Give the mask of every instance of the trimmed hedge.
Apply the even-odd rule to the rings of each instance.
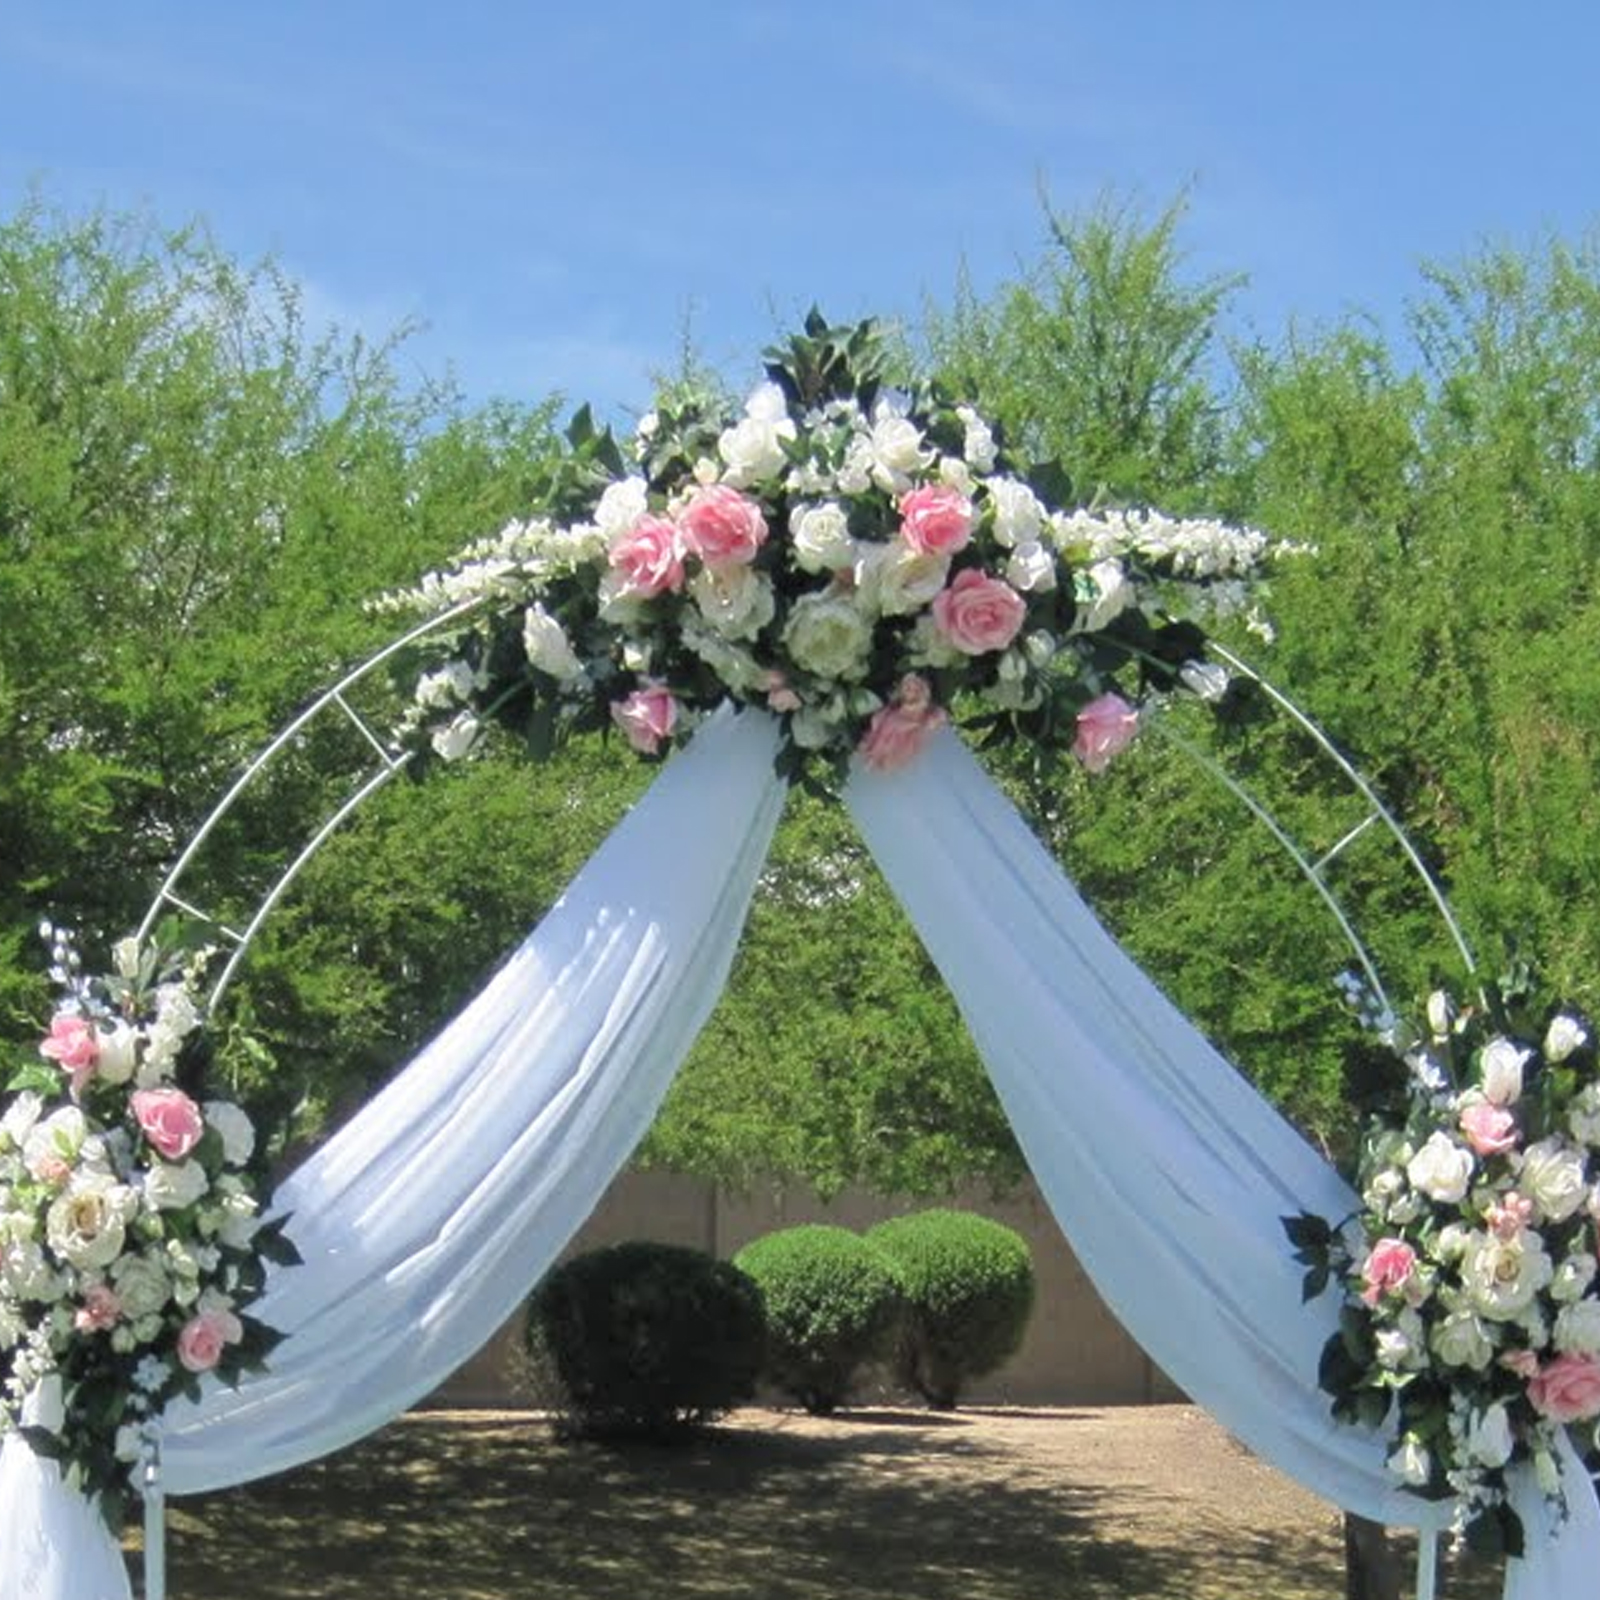
[[[634,1241],[585,1253],[553,1269],[529,1298],[525,1338],[536,1384],[558,1412],[558,1430],[588,1437],[663,1437],[712,1420],[754,1396],[763,1360],[765,1320],[759,1288],[739,1269],[693,1248]]]
[[[767,1314],[767,1378],[779,1390],[797,1400],[809,1413],[826,1416],[846,1401],[862,1366],[891,1354],[901,1299],[893,1269],[876,1248],[858,1235],[840,1227],[812,1224],[781,1230],[753,1241],[734,1257],[734,1263],[759,1284]]]
[[[895,1359],[896,1378],[902,1385],[920,1395],[935,1409],[953,1409],[965,1385],[1002,1365],[1019,1347],[1034,1303],[1035,1284],[1029,1248],[1020,1234],[998,1222],[970,1212],[936,1209],[889,1220],[872,1228],[865,1237],[895,1263],[905,1301]]]

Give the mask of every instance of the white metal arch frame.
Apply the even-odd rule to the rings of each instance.
[[[313,857],[344,822],[407,767],[412,755],[381,735],[348,703],[347,692],[407,647],[476,610],[482,601],[473,599],[428,619],[377,650],[307,705],[253,758],[204,820],[167,873],[136,933],[142,943],[166,909],[172,908],[209,924],[232,948],[210,989],[208,1008],[214,1012],[262,925]],[[241,929],[233,927],[187,898],[182,885],[206,841],[249,789],[262,778],[308,726],[321,717],[343,719],[358,731],[371,753],[370,765],[358,774],[347,797],[319,825],[275,879]],[[1366,815],[1330,848],[1313,857],[1262,801],[1206,751],[1165,724],[1158,724],[1164,738],[1240,801],[1292,860],[1334,919],[1379,1003],[1392,1010],[1378,967],[1349,912],[1330,882],[1329,870],[1350,845],[1376,825],[1390,836],[1440,917],[1469,977],[1477,972],[1474,957],[1442,889],[1399,822],[1369,782],[1311,717],[1241,657],[1212,641],[1208,648],[1237,674],[1255,683],[1271,702],[1310,738],[1321,755],[1362,799]]]
[[[412,644],[462,618],[482,604],[474,599],[431,618],[384,645],[311,701],[250,761],[195,832],[166,875],[136,933],[143,942],[166,909],[174,909],[209,924],[232,948],[211,987],[206,1008],[214,1012],[259,930],[310,861],[346,819],[408,767],[412,754],[378,732],[349,702],[348,692]],[[236,928],[209,913],[184,891],[184,882],[207,840],[254,784],[261,780],[307,728],[322,718],[342,720],[360,733],[368,764],[354,776],[350,790],[271,883],[242,927]],[[1381,1005],[1390,1006],[1376,963],[1329,879],[1328,870],[1352,843],[1376,825],[1389,834],[1438,913],[1469,975],[1476,971],[1473,955],[1441,888],[1390,809],[1317,723],[1243,659],[1213,642],[1209,648],[1237,674],[1255,683],[1271,702],[1309,737],[1320,754],[1362,799],[1366,815],[1330,848],[1314,858],[1260,800],[1202,748],[1163,724],[1164,737],[1236,797],[1287,854],[1332,915]],[[153,1600],[164,1596],[164,1511],[158,1437],[145,1440],[144,1466],[146,1594]],[[1435,1542],[1423,1539],[1419,1545],[1417,1595],[1431,1597],[1435,1583]]]

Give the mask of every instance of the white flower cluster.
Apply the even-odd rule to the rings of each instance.
[[[60,1095],[25,1087],[0,1102],[0,1430],[23,1422],[60,1434],[59,1447],[85,1487],[105,1493],[107,1460],[132,1461],[140,1422],[196,1375],[237,1361],[245,1330],[238,1313],[261,1291],[262,1269],[255,1248],[262,1221],[248,1166],[256,1149],[253,1125],[241,1108],[227,1101],[195,1102],[173,1082],[181,1053],[203,1021],[193,993],[180,971],[148,986],[138,1007],[112,1008],[108,994],[126,995],[159,964],[127,940],[116,951],[117,976],[100,991],[76,978],[39,1051],[53,1068],[31,1067],[24,1077],[60,1073]],[[115,1440],[99,1439],[89,1418],[114,1413],[123,1420]],[[107,1384],[122,1390],[108,1401]]]
[[[725,425],[684,433],[668,404],[644,419],[631,453],[641,470],[612,477],[583,519],[565,526],[535,516],[468,550],[456,565],[381,603],[434,614],[469,601],[482,606],[455,638],[456,655],[422,677],[403,735],[454,761],[476,748],[490,706],[554,699],[570,719],[615,720],[637,749],[651,753],[682,735],[722,697],[776,711],[790,745],[889,764],[902,760],[960,692],[1005,716],[1062,704],[1039,724],[1074,734],[1073,712],[1112,690],[1103,653],[1089,647],[1130,612],[1143,612],[1151,625],[1236,602],[1270,550],[1263,533],[1147,511],[1090,513],[1052,509],[1001,457],[992,428],[970,406],[928,411],[928,401],[876,387],[800,407],[777,381],[760,384]],[[1224,669],[1196,660],[1179,681],[1213,701],[1228,687]],[[526,675],[521,683],[503,676],[517,645]],[[665,479],[651,469],[661,461],[676,463]]]
[[[1525,1458],[1554,1493],[1557,1430],[1600,1422],[1600,1311],[1595,1240],[1600,1223],[1600,1090],[1588,1025],[1567,1011],[1556,1012],[1537,1047],[1502,1034],[1470,1039],[1477,1016],[1462,1015],[1443,992],[1429,998],[1426,1029],[1402,1046],[1412,1073],[1414,1112],[1406,1128],[1380,1127],[1368,1138],[1361,1170],[1361,1240],[1353,1245],[1335,1236],[1326,1254],[1371,1340],[1371,1364],[1335,1379],[1335,1409],[1362,1415],[1361,1393],[1387,1395],[1399,1409],[1391,1468],[1408,1486],[1448,1488],[1458,1496],[1460,1525],[1490,1512],[1505,1513],[1504,1467]],[[1456,1085],[1450,1068],[1465,1055],[1471,1069],[1465,1084]],[[1449,1405],[1442,1413],[1428,1401],[1442,1387]]]

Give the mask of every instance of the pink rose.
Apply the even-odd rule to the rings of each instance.
[[[71,1165],[59,1155],[51,1153],[37,1158],[30,1166],[31,1174],[41,1182],[54,1186],[65,1184],[71,1176],[72,1170]]]
[[[951,556],[965,548],[970,539],[974,522],[973,508],[969,500],[956,489],[946,485],[926,485],[909,492],[901,498],[899,508],[902,519],[901,537],[905,544],[919,554]]]
[[[768,529],[759,504],[728,485],[719,484],[701,488],[679,515],[678,526],[683,546],[709,567],[749,564],[768,535]]]
[[[1019,593],[1008,584],[972,568],[959,572],[950,585],[934,597],[931,608],[936,628],[962,653],[974,656],[1005,649],[1019,633],[1026,616],[1026,604]]]
[[[1503,1368],[1512,1372],[1526,1380],[1533,1378],[1538,1370],[1538,1356],[1532,1351],[1524,1348],[1504,1352],[1498,1359],[1498,1364]]]
[[[660,684],[650,683],[632,693],[626,700],[615,702],[610,707],[612,719],[623,732],[634,749],[645,754],[655,754],[663,741],[669,738],[677,719],[678,705],[670,690]]]
[[[1502,1154],[1516,1147],[1519,1137],[1514,1115],[1504,1107],[1490,1102],[1479,1102],[1468,1106],[1460,1113],[1459,1124],[1475,1152],[1480,1155]]]
[[[131,1098],[134,1114],[148,1142],[166,1160],[177,1162],[187,1158],[204,1135],[204,1122],[200,1108],[181,1090],[170,1088],[136,1091]]]
[[[57,1013],[52,1020],[50,1032],[39,1046],[40,1054],[56,1062],[61,1069],[70,1075],[72,1095],[77,1097],[92,1077],[99,1054],[99,1043],[96,1031],[88,1019],[68,1013]]]
[[[1600,1360],[1593,1356],[1568,1353],[1559,1355],[1539,1370],[1528,1382],[1528,1398],[1536,1410],[1553,1421],[1564,1424],[1585,1420],[1600,1414]]]
[[[1516,1238],[1523,1230],[1531,1225],[1535,1208],[1533,1202],[1515,1191],[1508,1191],[1498,1202],[1490,1206],[1485,1214],[1489,1229],[1499,1238],[1508,1240]]]
[[[1383,1293],[1400,1287],[1408,1280],[1416,1264],[1415,1251],[1405,1241],[1394,1238],[1382,1238],[1375,1244],[1362,1269],[1364,1287],[1361,1298],[1369,1306],[1376,1306]]]
[[[85,1292],[83,1304],[74,1315],[74,1328],[80,1332],[103,1331],[112,1327],[121,1315],[121,1305],[119,1299],[110,1288],[101,1283],[89,1287]]]
[[[1107,693],[1090,702],[1078,714],[1073,754],[1090,773],[1100,773],[1136,736],[1138,724],[1138,712],[1117,694]]]
[[[178,1337],[177,1350],[179,1361],[189,1372],[200,1373],[212,1370],[222,1357],[226,1345],[239,1342],[243,1336],[243,1328],[237,1316],[227,1310],[202,1311],[185,1324]]]
[[[857,753],[865,765],[874,771],[887,772],[904,767],[918,754],[931,735],[947,721],[946,710],[933,704],[927,682],[918,675],[909,674],[902,681],[894,702],[881,708],[873,715],[866,732],[857,747]]]
[[[775,713],[791,713],[800,709],[803,703],[800,697],[790,685],[784,673],[771,669],[766,675],[765,684],[768,707]]]
[[[664,592],[675,592],[683,588],[684,576],[678,530],[672,521],[647,513],[612,541],[609,553],[610,566],[623,580],[622,592],[627,595],[649,598]]]

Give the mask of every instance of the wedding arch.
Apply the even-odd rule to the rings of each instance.
[[[146,1595],[161,1594],[160,1496],[217,1489],[288,1468],[362,1438],[429,1392],[508,1318],[594,1206],[641,1137],[722,988],[789,784],[834,787],[955,998],[1051,1210],[1107,1304],[1171,1379],[1259,1455],[1337,1506],[1430,1534],[1450,1524],[1453,1506],[1410,1493],[1392,1469],[1392,1439],[1333,1419],[1316,1375],[1342,1309],[1329,1297],[1307,1299],[1281,1227],[1284,1216],[1351,1217],[1362,1199],[1182,1016],[1108,935],[950,723],[1070,749],[1092,770],[1114,757],[1147,715],[1139,701],[1183,692],[1221,703],[1231,675],[1183,602],[1237,583],[1265,542],[1244,532],[1144,516],[1050,513],[1033,489],[1007,473],[983,421],[964,407],[906,403],[864,374],[860,337],[814,324],[730,426],[688,409],[647,419],[635,472],[586,423],[552,517],[514,526],[419,592],[430,618],[391,648],[445,636],[447,659],[424,679],[398,745],[330,690],[262,756],[267,761],[315,714],[349,715],[377,761],[244,927],[228,930],[237,956],[320,839],[411,759],[461,758],[496,718],[547,746],[562,726],[613,722],[640,753],[672,759],[489,986],[393,1081],[289,1178],[277,1195],[303,1264],[270,1273],[253,1313],[286,1335],[263,1370],[171,1403],[146,1434],[144,1486],[153,1529]],[[115,1544],[86,1497],[14,1433],[0,1451],[0,1600],[126,1600],[129,1583]],[[1563,1432],[1559,1464],[1574,1492],[1561,1515],[1529,1464],[1513,1464],[1508,1491],[1528,1534],[1525,1558],[1507,1564],[1509,1600],[1579,1600],[1600,1562],[1600,1507]],[[780,479],[796,493],[790,568],[771,564],[762,487]],[[160,902],[191,911],[174,874]]]

